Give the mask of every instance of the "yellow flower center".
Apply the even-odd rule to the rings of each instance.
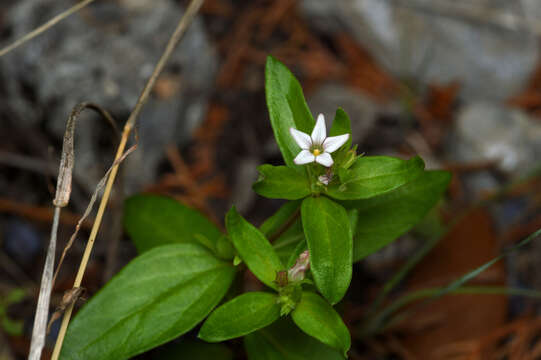
[[[314,156],[317,156],[321,154],[321,151],[318,149],[314,149],[312,152]]]

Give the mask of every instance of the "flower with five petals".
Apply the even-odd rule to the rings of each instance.
[[[294,159],[295,164],[300,165],[316,162],[326,167],[331,167],[333,164],[333,160],[330,154],[340,148],[349,138],[349,134],[345,134],[331,137],[327,137],[324,116],[323,114],[319,114],[316,124],[311,135],[309,135],[294,128],[290,128],[290,133],[296,142],[302,150]]]

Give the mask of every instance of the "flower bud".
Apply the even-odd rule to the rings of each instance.
[[[297,282],[302,281],[305,277],[305,273],[309,268],[310,265],[309,260],[309,251],[307,250],[300,254],[294,266],[288,270],[287,276],[290,282]]]

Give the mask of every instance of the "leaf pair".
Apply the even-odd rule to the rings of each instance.
[[[392,191],[422,175],[424,168],[424,163],[418,156],[408,160],[385,156],[364,156],[356,158],[350,168],[338,168],[338,174],[333,175],[329,186],[322,189],[323,193],[337,200],[354,200],[371,198]],[[303,199],[312,193],[311,185],[305,175],[289,167],[283,166],[274,166],[266,164],[259,167],[260,176],[253,186],[254,191],[260,195],[268,198],[294,200]]]
[[[280,305],[278,301],[278,295],[264,292],[251,292],[239,296],[216,309],[209,317],[200,330],[199,337],[205,341],[214,342],[224,341],[237,337],[248,335],[273,323],[280,318]],[[303,292],[301,300],[291,314],[293,320],[302,331],[329,346],[339,350],[346,356],[351,344],[350,334],[340,317],[329,303],[316,294],[309,292]]]
[[[283,297],[282,293],[250,292],[239,296],[222,305],[211,314],[200,330],[199,337],[207,341],[213,342],[222,341],[246,335],[265,327],[271,324],[280,318]],[[242,218],[234,208],[226,215],[226,226],[230,237],[241,258],[250,270],[266,285],[275,290],[281,290],[275,280],[278,273],[285,270],[280,259],[266,238],[259,230]],[[329,303],[316,294],[308,292],[302,292],[300,300],[291,314],[294,321],[303,331],[330,346],[339,349],[345,353],[350,348],[350,334],[339,316]]]

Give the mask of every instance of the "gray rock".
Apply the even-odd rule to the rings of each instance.
[[[182,10],[174,1],[123,0],[116,2],[98,2],[70,17],[2,59],[0,70],[6,83],[9,108],[28,126],[44,126],[60,139],[64,131],[66,118],[73,106],[82,101],[91,101],[99,104],[118,116],[122,124],[133,107],[165,45],[182,14]],[[151,99],[139,119],[140,146],[137,155],[128,160],[131,168],[141,170],[134,173],[129,170],[127,182],[133,190],[153,180],[158,163],[162,158],[164,145],[183,142],[190,137],[192,128],[202,121],[217,65],[216,54],[207,39],[201,22],[196,18],[166,67],[163,77],[174,77],[181,85],[168,96],[156,96]],[[92,188],[111,162],[111,154],[99,153],[97,144],[110,131],[98,120],[80,121],[78,129],[76,171],[84,181],[88,179],[88,187]],[[15,4],[6,18],[13,30],[12,39],[18,38],[65,9],[73,5],[73,1],[25,0]],[[29,87],[34,93],[33,100],[24,95]]]
[[[343,108],[350,118],[352,126],[352,135],[353,143],[360,143],[375,123],[378,106],[374,103],[363,93],[345,86],[336,84],[326,84],[321,86],[313,93],[309,95],[307,101],[310,109],[315,117],[320,113],[324,113],[328,129],[329,130],[338,107]]]
[[[523,174],[532,168],[541,156],[541,124],[520,110],[508,108],[501,105],[489,103],[474,103],[462,109],[457,116],[452,138],[447,147],[450,158],[455,161],[466,162],[474,162],[495,160],[499,161],[498,165],[499,169],[510,174]]]
[[[522,26],[526,21],[512,22],[507,20],[510,15],[520,19],[524,11],[520,6],[520,2],[475,0],[471,1],[431,0],[303,0],[300,4],[306,19],[324,32],[345,31],[351,32],[361,44],[368,49],[378,62],[396,76],[406,79],[414,79],[422,84],[458,81],[462,84],[461,96],[466,99],[502,100],[519,91],[533,70],[539,57],[539,45],[537,39]],[[536,13],[527,11],[532,16],[541,15],[539,9]]]

